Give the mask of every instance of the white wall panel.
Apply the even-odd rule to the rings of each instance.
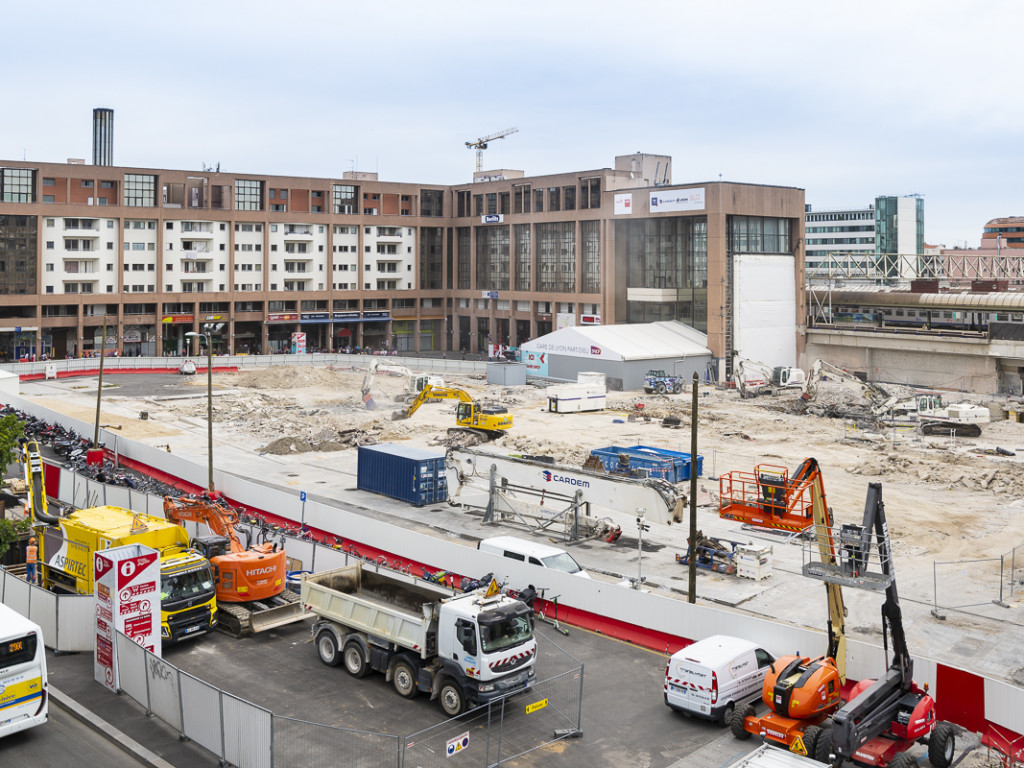
[[[984,683],[984,711],[986,719],[995,724],[1011,730],[1019,734],[1024,732],[1024,692],[1019,686],[1015,686],[998,681],[986,679]]]
[[[744,357],[770,365],[796,366],[796,285],[794,257],[784,255],[740,254],[734,257],[733,320],[734,348]]]

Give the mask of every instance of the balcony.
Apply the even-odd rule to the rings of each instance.
[[[183,240],[212,240],[215,236],[212,231],[198,230],[182,230],[182,236]]]
[[[205,260],[209,260],[213,258],[215,252],[205,249],[187,249],[179,252],[182,259],[194,260],[196,261]]]
[[[98,219],[64,219],[64,230],[72,236],[76,233],[86,233],[81,236],[89,236],[88,233],[94,232],[98,234],[100,229],[100,224]]]
[[[61,235],[65,240],[70,239],[93,240],[100,238],[100,232],[98,228],[94,230],[85,229],[67,230]]]
[[[102,252],[98,250],[71,250],[60,253],[60,255],[63,260],[84,260],[93,261],[101,258]]]
[[[287,226],[283,232],[283,236],[286,241],[312,241],[314,234],[311,226]]]

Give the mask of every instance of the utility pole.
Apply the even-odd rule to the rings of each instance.
[[[690,486],[690,514],[688,588],[688,603],[695,604],[696,600],[697,566],[697,519],[696,515],[697,477],[697,426],[698,404],[698,375],[695,370],[692,379],[691,435]]]
[[[95,425],[94,433],[93,448],[99,447],[99,436],[101,409],[101,396],[103,384],[103,374],[105,355],[105,341],[107,333],[107,315],[105,311],[103,320],[101,344],[99,368],[99,374],[97,394]]]

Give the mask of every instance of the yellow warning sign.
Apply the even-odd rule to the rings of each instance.
[[[496,580],[492,578],[484,597],[492,597],[500,593],[500,588]]]
[[[140,533],[149,529],[138,514],[133,515],[133,521],[129,532],[132,534]]]
[[[800,735],[796,735],[795,739],[790,748],[792,752],[798,753],[802,755],[807,756],[807,751],[805,746]]]
[[[526,715],[546,707],[549,700],[546,698],[537,702],[527,705],[526,710]]]

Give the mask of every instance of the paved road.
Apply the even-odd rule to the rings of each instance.
[[[60,707],[52,704],[49,709],[49,722],[44,725],[6,737],[0,744],[0,762],[5,765],[23,768],[54,768],[58,766],[102,766],[106,768],[138,768],[147,764],[126,752],[105,736],[84,724]]]

